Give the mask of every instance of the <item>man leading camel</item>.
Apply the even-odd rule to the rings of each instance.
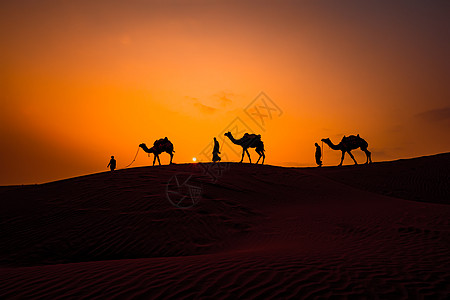
[[[319,168],[320,167],[322,166],[322,161],[321,157],[322,155],[321,148],[316,142],[315,144],[316,149],[315,154],[315,156],[316,162]]]
[[[218,154],[220,154],[219,146],[219,142],[217,140],[215,136],[214,138],[214,145],[212,155],[213,153],[213,159],[212,159],[214,163],[220,161],[221,161],[221,159]]]

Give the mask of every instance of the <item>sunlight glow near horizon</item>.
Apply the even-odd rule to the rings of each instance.
[[[0,3],[0,29],[3,41],[2,52],[0,131],[3,143],[0,152],[1,173],[0,184],[17,184],[41,182],[105,170],[110,155],[115,155],[120,169],[131,161],[140,142],[151,144],[157,139],[167,136],[175,145],[174,163],[193,161],[192,152],[201,162],[200,153],[220,133],[239,115],[254,132],[261,134],[266,148],[266,163],[285,166],[314,166],[314,143],[327,136],[337,143],[343,135],[359,134],[368,141],[375,161],[417,156],[450,151],[449,126],[450,72],[448,19],[449,3],[438,1],[431,3],[413,1],[393,3],[389,1],[336,3],[332,1],[317,3],[282,1],[278,3],[249,1],[188,2],[134,1],[112,4],[107,1],[62,3],[25,1],[20,3]],[[282,116],[267,121],[265,130],[260,129],[242,111],[263,90],[283,111]],[[341,154],[326,147],[324,165],[337,165]],[[133,166],[151,165],[152,160],[140,152]],[[232,154],[240,148],[234,145],[223,149],[224,153]],[[356,149],[355,156],[361,162],[364,154]],[[169,163],[168,155],[163,153],[160,162]],[[258,155],[251,149],[252,160],[256,161]]]

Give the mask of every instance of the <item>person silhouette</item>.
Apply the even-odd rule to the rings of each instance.
[[[218,154],[220,154],[219,146],[219,142],[217,140],[215,136],[214,139],[214,146],[212,154],[213,154],[213,159],[212,159],[214,163],[220,161],[221,159]]]
[[[321,152],[321,148],[316,142],[315,145],[316,148],[315,155],[316,162],[319,168],[320,167],[322,166],[322,162],[321,158],[322,154]]]
[[[114,156],[111,156],[111,158],[109,164],[106,166],[109,167],[111,171],[114,171],[116,167],[116,159],[115,161]]]

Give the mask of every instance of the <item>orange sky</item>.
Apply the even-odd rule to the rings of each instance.
[[[445,1],[240,1],[4,1],[0,5],[0,67],[0,136],[2,143],[0,151],[0,185],[38,183],[106,170],[110,155],[115,155],[120,169],[131,162],[139,144],[143,142],[151,145],[155,139],[167,136],[175,145],[174,163],[190,162],[238,116],[252,131],[262,134],[266,149],[266,163],[285,166],[314,166],[314,143],[327,136],[337,143],[344,134],[359,134],[367,140],[375,162],[450,151],[449,127],[450,123],[450,3]],[[264,131],[245,114],[244,110],[261,92],[265,92],[283,112],[266,121]],[[336,165],[339,161],[340,154],[326,147],[324,165]],[[148,165],[153,161],[141,152],[134,166]],[[233,161],[237,159],[231,148],[223,147],[225,154]],[[363,152],[355,150],[356,160],[363,161]],[[162,163],[168,163],[168,154],[161,154]],[[253,159],[257,159],[256,152],[250,150]]]

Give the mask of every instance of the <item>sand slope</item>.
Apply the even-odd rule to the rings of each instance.
[[[101,173],[40,185],[0,188],[0,298],[144,298],[262,298],[328,298],[411,299],[420,298],[445,299],[450,293],[450,188],[449,184],[450,154],[362,166],[315,168],[287,168],[233,163],[214,183],[201,166],[189,164],[120,170],[114,173]],[[201,188],[201,197],[191,209],[178,209],[166,199],[167,182],[175,175],[182,179],[191,176],[190,183]]]

